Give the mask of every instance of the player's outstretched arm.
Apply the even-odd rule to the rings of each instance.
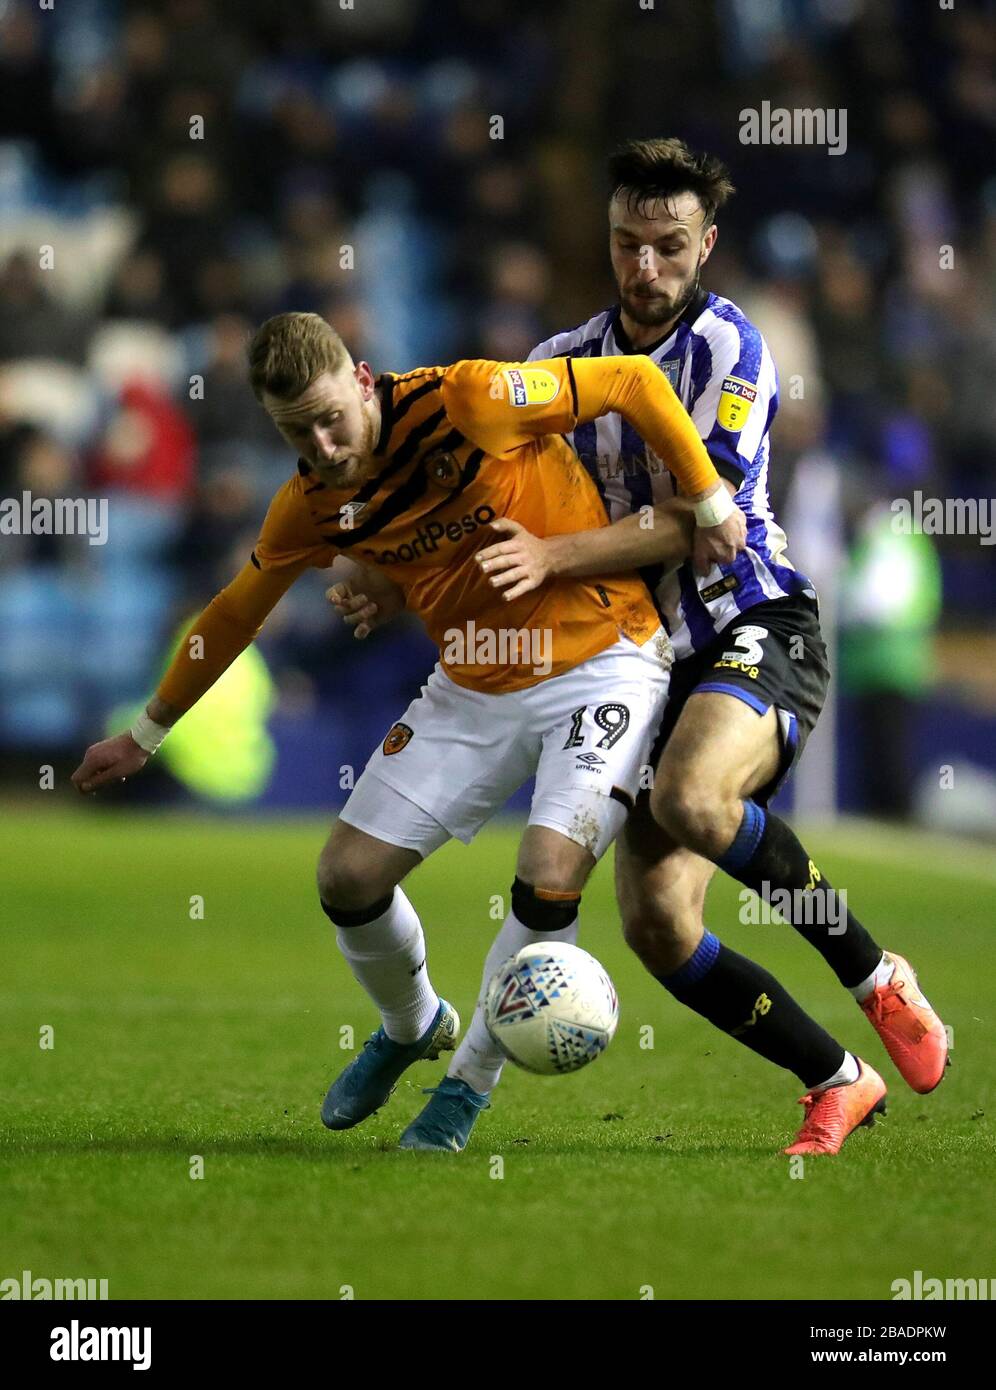
[[[90,746],[86,751],[83,761],[70,780],[82,794],[87,794],[107,784],[122,781],[141,770],[155,749],[147,746],[149,742],[156,739],[156,729],[167,731],[180,715],[179,711],[154,695],[147,705],[144,717],[140,716],[131,731],[119,734]]]
[[[537,537],[513,520],[501,517],[490,525],[506,538],[476,553],[475,559],[493,587],[503,590],[502,597],[509,602],[535,589],[552,577],[578,578],[632,571],[647,565],[663,563],[670,570],[691,555],[695,525],[692,500],[678,497],[655,507],[651,518],[633,514],[603,528],[543,538]]]
[[[695,426],[662,372],[644,355],[626,355],[607,358],[558,358],[511,365],[471,359],[447,368],[441,392],[450,419],[467,437],[496,457],[511,457],[520,446],[538,436],[566,433],[582,423],[619,411],[673,472],[683,495],[692,502],[696,526],[692,554],[697,569],[704,574],[715,564],[730,564],[746,544],[746,519],[734,503],[709,456]]]
[[[131,733],[123,733],[88,747],[82,762],[72,776],[71,781],[81,793],[88,794],[109,783],[122,781],[141,770],[151,755],[136,743]]]
[[[570,359],[577,395],[577,419],[582,422],[617,410],[667,465],[685,496],[693,503],[696,526],[692,549],[696,570],[705,574],[713,564],[730,564],[746,544],[746,520],[718,475],[693,422],[667,380],[648,357],[637,355],[606,358]]]
[[[130,730],[90,746],[71,780],[81,793],[88,794],[107,784],[122,781],[141,770],[182,714],[192,707],[255,638],[265,618],[299,572],[299,567],[264,572],[249,563],[230,585],[218,595],[198,617],[180,645],[156,692]]]

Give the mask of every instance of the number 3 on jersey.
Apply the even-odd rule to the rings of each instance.
[[[610,749],[623,737],[630,723],[629,709],[624,705],[616,703],[605,703],[596,707],[593,712],[593,719],[597,728],[604,731],[603,737],[599,739],[595,746],[602,749]],[[583,705],[571,714],[571,725],[567,740],[563,746],[565,750],[584,746],[583,726],[584,716],[588,707]]]
[[[745,625],[733,629],[732,634],[736,646],[736,650],[727,650],[714,665],[714,669],[733,668],[756,680],[758,668],[764,654],[760,644],[769,634],[768,629],[757,625]]]
[[[722,659],[726,661],[738,661],[751,665],[757,665],[762,661],[763,653],[759,642],[770,635],[767,628],[754,625],[735,627],[732,632],[738,650],[724,652]]]

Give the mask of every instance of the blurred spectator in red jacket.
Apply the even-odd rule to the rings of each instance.
[[[163,390],[148,382],[135,380],[122,388],[117,406],[89,459],[89,485],[95,490],[122,489],[169,502],[184,500],[192,488],[195,474],[196,452],[193,432],[186,418]]]

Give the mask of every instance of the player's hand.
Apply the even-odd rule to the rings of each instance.
[[[95,744],[87,749],[82,763],[72,776],[71,781],[82,794],[87,794],[106,784],[123,780],[144,768],[150,754],[136,744],[129,733],[124,733]]]
[[[504,590],[503,599],[509,602],[537,588],[547,580],[553,572],[549,551],[544,540],[533,535],[519,523],[508,518],[499,518],[491,523],[491,529],[510,538],[476,552],[475,559],[483,573],[487,574],[492,587]]]
[[[706,528],[695,526],[692,557],[695,570],[700,575],[707,574],[714,565],[730,564],[746,546],[746,518],[738,506],[720,525]]]
[[[387,620],[382,617],[380,607],[377,602],[363,594],[355,591],[352,584],[348,582],[340,582],[330,587],[326,592],[326,598],[343,619],[346,624],[354,628],[354,638],[364,640],[375,628]]]

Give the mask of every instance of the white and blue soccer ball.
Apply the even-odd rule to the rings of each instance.
[[[605,969],[590,953],[568,943],[544,942],[524,947],[495,973],[485,996],[485,1020],[492,1038],[511,1061],[531,1072],[550,1076],[575,1071],[593,1061],[608,1045],[616,1029],[619,1011],[617,993]]]

